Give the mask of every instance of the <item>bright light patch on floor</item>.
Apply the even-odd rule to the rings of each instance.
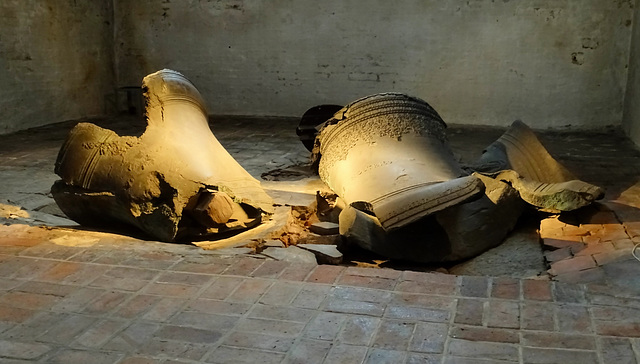
[[[3,218],[10,219],[29,218],[30,216],[28,212],[24,210],[19,206],[9,205],[0,203],[0,217]]]

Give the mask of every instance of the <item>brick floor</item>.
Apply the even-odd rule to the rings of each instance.
[[[610,287],[501,277],[472,277],[380,269],[319,266],[308,272],[308,278],[301,283],[295,275],[291,281],[281,274],[285,265],[247,257],[233,259],[242,268],[231,275],[227,271],[203,270],[184,272],[185,263],[193,258],[187,246],[166,255],[138,254],[136,259],[172,261],[175,268],[160,267],[151,262],[130,263],[100,263],[70,260],[72,255],[45,257],[0,254],[0,269],[39,262],[50,268],[38,274],[8,278],[0,294],[0,361],[82,363],[240,363],[244,362],[357,363],[403,362],[408,363],[480,363],[484,362],[545,363],[570,363],[577,359],[586,363],[637,362],[640,342],[640,299]],[[101,272],[90,279],[69,279],[69,272]],[[137,282],[133,284],[105,284],[104,277]],[[98,247],[75,248],[87,254]]]

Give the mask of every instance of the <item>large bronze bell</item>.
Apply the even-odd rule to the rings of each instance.
[[[528,127],[516,121],[503,136],[490,146],[474,165],[463,168],[454,158],[446,142],[446,125],[434,109],[423,100],[397,93],[383,93],[362,98],[342,108],[318,126],[312,156],[321,178],[346,204],[339,217],[340,232],[347,240],[387,257],[422,262],[455,261],[472,257],[500,244],[518,220],[526,202],[543,211],[559,212],[580,208],[601,197],[603,192],[600,188],[578,180],[551,157]]]
[[[402,94],[387,93],[369,96],[356,101],[336,112],[332,118],[326,121],[317,137],[313,158],[318,160],[318,171],[322,180],[349,205],[354,205],[375,215],[386,230],[399,228],[425,216],[481,195],[484,187],[480,179],[467,174],[456,161],[446,142],[445,124],[435,110],[424,101]]]

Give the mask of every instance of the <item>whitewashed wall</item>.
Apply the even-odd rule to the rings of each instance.
[[[368,94],[387,91],[400,91],[421,97],[431,103],[448,123],[506,125],[518,117],[537,128],[554,127],[594,128],[621,124],[627,75],[634,0],[372,0],[364,1],[324,0],[115,0],[115,54],[118,86],[138,85],[145,74],[167,67],[181,71],[196,84],[205,98],[212,114],[233,114],[299,116],[310,106],[325,103],[343,104]]]
[[[0,134],[61,121],[103,115],[109,101],[104,98],[113,92],[114,83],[113,52],[112,0],[0,0]]]
[[[632,40],[628,82],[627,91],[625,97],[625,105],[623,125],[625,131],[636,144],[640,147],[640,7],[636,7],[634,15],[633,36]]]

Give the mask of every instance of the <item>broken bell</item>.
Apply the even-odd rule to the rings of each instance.
[[[143,80],[147,125],[145,132],[139,137],[118,135],[114,132],[88,123],[80,123],[72,129],[60,150],[54,171],[62,178],[51,187],[54,198],[64,213],[81,224],[91,226],[108,226],[119,223],[131,225],[162,241],[205,238],[252,227],[260,223],[263,215],[272,213],[273,203],[257,181],[237,163],[212,134],[203,100],[194,85],[178,72],[166,69],[146,76]]]
[[[312,157],[321,179],[345,202],[346,207],[339,216],[340,234],[364,248],[392,258],[424,262],[454,261],[471,257],[499,244],[515,224],[524,206],[523,200],[550,211],[578,208],[600,196],[601,189],[580,181],[573,181],[568,173],[556,178],[548,178],[546,173],[534,174],[522,166],[536,165],[536,169],[559,168],[553,158],[539,161],[536,156],[546,151],[524,124],[518,123],[487,151],[497,150],[505,153],[485,154],[477,164],[479,173],[462,167],[455,159],[446,141],[446,124],[432,107],[422,100],[399,93],[384,93],[362,98],[340,109],[317,127]],[[513,146],[523,142],[528,146],[536,144],[530,154],[519,155],[511,148],[496,144],[513,134],[517,140]],[[535,182],[545,183],[553,197],[536,199]],[[526,158],[534,158],[536,162],[528,162]]]

